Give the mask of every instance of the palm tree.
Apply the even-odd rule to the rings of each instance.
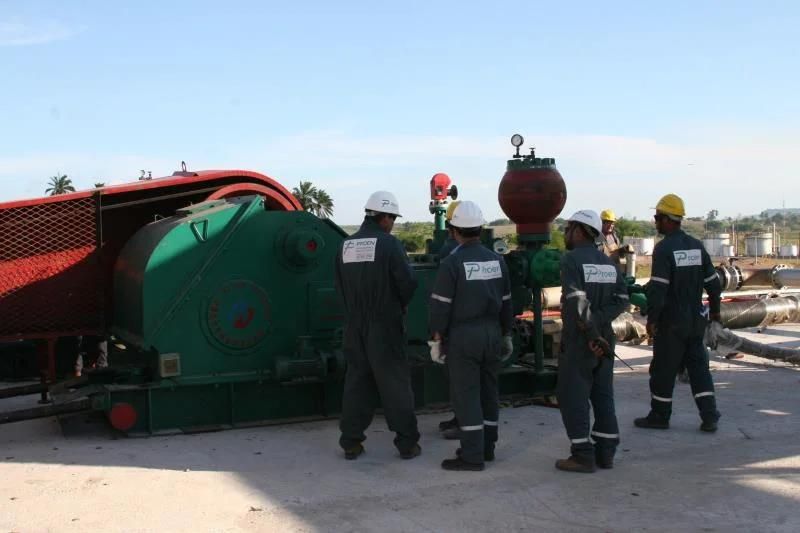
[[[52,196],[76,191],[70,179],[65,175],[58,173],[54,176],[50,177],[49,187],[44,192]]]
[[[326,191],[318,189],[314,198],[314,211],[317,216],[324,219],[330,217],[333,213],[334,204],[332,199]]]
[[[306,211],[313,212],[314,197],[318,191],[311,182],[301,180],[299,186],[293,189],[292,193]]]
[[[310,181],[300,181],[299,187],[294,188],[292,192],[303,208],[305,210],[312,213],[321,218],[329,218],[333,213],[334,204],[332,199],[328,193],[321,189],[317,189]]]

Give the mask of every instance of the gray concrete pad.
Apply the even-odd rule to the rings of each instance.
[[[145,439],[113,439],[95,424],[86,424],[87,431],[70,431],[65,435],[56,419],[45,419],[0,426],[0,531],[523,531],[800,531],[800,414],[798,410],[799,370],[753,357],[730,361],[714,357],[713,367],[722,417],[718,434],[700,433],[698,418],[688,385],[677,384],[672,428],[665,432],[633,428],[632,419],[648,412],[647,369],[652,352],[648,346],[621,346],[618,353],[636,368],[632,372],[618,362],[615,378],[622,442],[615,469],[590,475],[561,473],[553,468],[554,461],[568,454],[568,442],[557,409],[533,406],[503,409],[497,460],[481,473],[453,473],[440,470],[440,460],[452,455],[457,444],[439,439],[436,425],[446,414],[420,416],[423,456],[408,462],[397,457],[383,419],[376,419],[369,433],[366,455],[356,461],[344,461],[337,446],[336,421]],[[772,327],[764,333],[747,332],[751,338],[800,347],[800,325]]]

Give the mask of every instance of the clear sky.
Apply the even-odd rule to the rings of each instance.
[[[345,225],[360,221],[366,196],[378,188],[396,192],[407,220],[427,220],[428,181],[435,172],[446,171],[461,188],[463,198],[478,200],[488,219],[502,217],[495,191],[512,151],[507,138],[519,131],[543,156],[554,157],[568,187],[567,211],[613,207],[620,214],[646,218],[660,195],[672,191],[685,197],[690,217],[716,208],[722,216],[757,213],[769,207],[799,207],[800,75],[800,1],[549,2],[428,1],[146,1],[137,2],[0,0],[0,201],[41,195],[51,175],[66,172],[80,188],[135,179],[143,168],[165,176],[186,160],[190,168],[245,168],[263,172],[291,187],[304,178],[327,190],[336,201],[334,220]]]

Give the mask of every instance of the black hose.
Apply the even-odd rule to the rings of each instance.
[[[727,349],[747,353],[756,356],[775,360],[788,362],[794,364],[800,364],[800,350],[782,347],[758,342],[743,338],[726,329],[719,332],[713,342],[718,343]]]

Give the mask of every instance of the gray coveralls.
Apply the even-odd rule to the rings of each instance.
[[[452,403],[460,427],[461,459],[468,463],[483,464],[485,450],[493,450],[498,437],[498,390],[497,377],[502,349],[502,336],[510,333],[513,319],[511,304],[510,281],[506,265],[502,257],[474,241],[462,245],[441,263],[431,296],[429,325],[432,332],[438,332],[443,336],[447,363],[449,371]]]
[[[657,325],[650,369],[651,412],[647,417],[668,422],[671,415],[674,383],[679,367],[684,364],[689,375],[693,395],[703,421],[717,421],[720,415],[716,407],[713,381],[709,368],[708,354],[703,343],[703,335],[708,322],[702,301],[703,288],[708,293],[709,309],[712,314],[720,313],[721,285],[710,258],[700,241],[688,235],[681,230],[677,230],[658,243],[654,248],[651,277],[647,288],[648,310],[648,322]]]
[[[585,243],[566,253],[561,259],[563,342],[563,352],[559,357],[557,395],[563,422],[571,443],[571,454],[582,462],[595,464],[595,455],[612,460],[620,440],[613,396],[613,357],[596,357],[588,346],[589,340],[601,336],[614,348],[616,340],[610,323],[630,305],[624,280],[611,260],[592,243]],[[594,423],[590,430],[590,402],[594,413]],[[585,324],[586,332],[579,327],[579,321]]]
[[[372,420],[379,395],[389,429],[396,433],[395,444],[401,453],[411,451],[419,439],[409,367],[405,347],[404,313],[418,285],[401,244],[396,238],[382,230],[378,224],[367,218],[357,233],[345,240],[337,255],[336,268],[336,288],[344,304],[345,320],[343,347],[347,364],[340,424],[340,444],[346,451],[366,440],[364,432]]]

